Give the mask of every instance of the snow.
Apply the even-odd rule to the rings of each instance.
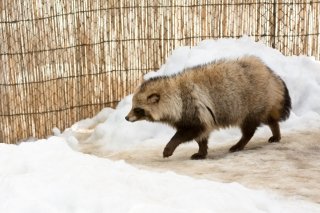
[[[319,204],[279,196],[269,191],[260,191],[248,189],[237,183],[222,183],[206,180],[195,179],[170,172],[163,173],[137,169],[122,161],[112,161],[107,159],[81,153],[73,150],[80,150],[83,145],[93,146],[97,149],[116,152],[131,149],[165,145],[175,132],[172,128],[162,124],[141,121],[133,123],[127,122],[124,118],[131,108],[131,94],[120,102],[116,109],[107,108],[103,110],[94,117],[79,121],[63,132],[58,129],[54,129],[54,136],[39,141],[22,143],[19,146],[0,144],[0,212],[12,213],[21,212],[25,213],[50,212],[140,212],[275,212],[320,212]],[[311,57],[301,56],[284,56],[279,52],[247,37],[239,39],[206,40],[193,47],[183,47],[177,48],[158,71],[148,73],[145,78],[162,75],[171,75],[181,71],[185,68],[222,58],[235,58],[245,55],[257,55],[286,82],[292,99],[293,109],[290,119],[280,124],[282,132],[292,132],[304,129],[320,129],[320,62]],[[237,140],[239,136],[239,129],[228,129],[212,133],[210,138],[209,145],[215,143],[224,143]],[[263,136],[268,129],[264,127],[255,134]]]
[[[204,180],[199,180],[169,172],[159,173],[136,169],[122,161],[113,161],[73,151],[62,137],[51,137],[46,140],[42,140],[35,143],[23,143],[18,146],[0,144],[0,212],[13,213],[19,212],[28,213],[57,212],[61,213],[80,212],[90,213],[101,212],[128,212],[132,213],[157,212],[170,212],[174,213],[191,212],[301,212],[316,212],[320,209],[319,205],[297,200],[285,198],[261,191],[250,190],[236,183],[221,183]]]

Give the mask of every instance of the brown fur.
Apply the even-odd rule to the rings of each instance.
[[[144,82],[138,89],[133,97],[133,104],[132,109],[126,117],[128,121],[146,120],[164,122],[174,127],[178,130],[164,149],[163,156],[168,157],[172,155],[177,146],[181,143],[195,139],[199,145],[199,152],[193,155],[191,159],[202,159],[206,157],[207,153],[207,142],[210,132],[215,129],[224,128],[231,126],[239,126],[242,132],[242,136],[238,143],[230,148],[231,152],[242,150],[251,138],[258,126],[262,123],[269,125],[273,135],[268,142],[278,142],[281,138],[278,121],[286,119],[289,115],[291,104],[290,97],[284,82],[276,75],[259,59],[253,56],[248,56],[235,60],[222,60],[208,64],[187,69],[181,73],[174,76],[153,78]]]

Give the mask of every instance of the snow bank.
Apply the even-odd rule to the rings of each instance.
[[[246,37],[239,39],[230,39],[208,40],[203,41],[194,47],[183,47],[177,48],[167,60],[165,64],[156,72],[151,72],[145,75],[145,79],[152,77],[164,75],[171,75],[181,71],[185,68],[190,67],[223,58],[236,58],[245,55],[255,55],[259,57],[272,69],[283,78],[287,85],[292,99],[293,109],[290,119],[280,125],[283,133],[290,131],[295,131],[307,128],[320,128],[320,63],[311,57],[301,56],[284,56],[278,51]],[[128,96],[123,100],[113,112],[107,114],[101,113],[91,120],[81,121],[65,131],[62,135],[77,149],[79,143],[84,144],[93,145],[100,150],[111,150],[116,151],[136,147],[166,144],[174,132],[169,126],[141,121],[133,123],[127,122],[124,118],[131,108],[131,102],[132,96]],[[238,129],[228,129],[212,133],[210,138],[209,143],[236,141],[240,137],[240,133]],[[91,122],[101,116],[105,116],[105,120],[99,123],[95,123],[96,127],[84,137],[79,137],[78,133],[87,129],[82,123]],[[255,134],[265,137],[270,135],[270,131],[267,127],[263,127]]]
[[[319,212],[320,205],[280,197],[260,191],[249,190],[236,183],[225,184],[202,180],[196,180],[189,177],[177,175],[171,172],[157,173],[139,170],[121,161],[115,162],[105,159],[72,151],[63,138],[52,137],[47,140],[42,140],[35,143],[23,143],[18,146],[12,145],[0,144],[0,212],[11,213],[33,213],[52,212],[67,213],[74,212],[81,213],[110,212],[114,213],[121,212],[135,213],[154,212],[168,212],[172,213],[193,212],[275,212]]]

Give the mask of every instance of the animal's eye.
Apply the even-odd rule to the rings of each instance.
[[[133,110],[136,115],[143,116],[145,115],[145,110],[141,108],[134,108]]]

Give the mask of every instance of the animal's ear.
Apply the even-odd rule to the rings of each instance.
[[[155,93],[152,94],[147,97],[147,101],[149,104],[153,104],[158,103],[160,99],[160,95]]]

